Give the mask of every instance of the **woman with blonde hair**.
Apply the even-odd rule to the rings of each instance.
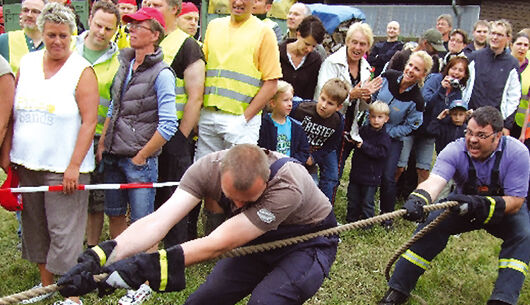
[[[358,126],[358,114],[368,109],[368,105],[371,95],[380,88],[382,81],[380,77],[371,80],[371,66],[364,57],[371,47],[374,41],[373,34],[371,27],[365,23],[358,22],[352,24],[346,33],[345,45],[331,55],[323,62],[319,72],[317,87],[315,91],[314,100],[318,100],[323,85],[331,78],[338,78],[346,82],[352,88],[349,92],[349,96],[344,103],[343,111],[345,115],[345,123],[344,134],[353,139],[360,140]],[[337,152],[339,161],[339,180],[341,178],[345,161],[355,146],[344,138],[343,139]]]
[[[397,165],[403,145],[402,139],[418,128],[422,123],[422,114],[425,106],[421,91],[425,78],[433,65],[433,61],[430,55],[424,51],[417,51],[412,53],[403,71],[387,70],[382,74],[383,82],[381,89],[375,94],[376,100],[380,100],[388,104],[390,108],[389,120],[385,126],[387,132],[391,138],[391,142],[384,167],[380,190],[380,209],[382,214],[393,211],[396,197],[396,183],[395,176]],[[392,221],[388,221],[382,225],[389,229],[392,225]]]

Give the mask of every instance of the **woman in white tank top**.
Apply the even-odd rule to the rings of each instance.
[[[90,65],[83,57],[70,50],[71,35],[75,27],[75,18],[71,10],[57,3],[48,3],[37,20],[37,24],[42,34],[45,49],[27,54],[21,59],[14,104],[14,125],[12,147],[10,153],[11,162],[17,166],[21,186],[63,184],[63,193],[23,194],[24,209],[22,213],[23,241],[23,258],[38,264],[42,283],[44,286],[54,283],[54,274],[63,274],[76,264],[77,256],[81,253],[87,215],[88,192],[76,191],[78,183],[89,183],[88,173],[94,169],[94,156],[92,142],[97,121],[97,109],[99,98],[96,76]],[[79,298],[73,297],[57,304],[69,304],[80,303]]]

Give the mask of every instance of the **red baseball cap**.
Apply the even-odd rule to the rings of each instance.
[[[157,21],[161,24],[164,29],[166,29],[164,18],[161,12],[154,8],[148,7],[142,7],[142,8],[134,13],[130,14],[127,14],[122,17],[122,19],[125,23],[129,23],[133,21],[139,21],[139,22],[153,19]]]
[[[134,0],[119,0],[118,3],[119,4],[123,3],[124,4],[130,4],[136,6],[137,6],[137,2]]]
[[[199,11],[197,7],[194,3],[190,2],[183,2],[182,4],[182,8],[180,13],[178,16],[184,15],[192,12],[196,12],[199,13]]]

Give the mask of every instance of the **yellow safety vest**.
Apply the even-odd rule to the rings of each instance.
[[[110,91],[114,77],[120,65],[118,57],[119,52],[115,52],[111,58],[92,66],[96,74],[98,83],[99,100],[98,109],[98,119],[95,132],[95,135],[101,135],[103,128],[104,123],[107,116],[108,108],[110,104],[111,100],[111,95]],[[76,40],[72,38],[71,50],[76,50]]]
[[[515,121],[518,126],[523,127],[524,119],[529,103],[528,104],[529,98],[528,93],[530,85],[530,61],[528,65],[525,69],[521,74],[521,83],[522,93],[520,103],[517,112],[515,116]]]
[[[120,50],[124,48],[126,48],[130,47],[129,36],[127,32],[125,30],[125,25],[119,25],[117,30],[113,38],[112,39],[117,45]]]
[[[93,66],[95,72],[98,80],[98,88],[100,99],[98,106],[98,120],[95,133],[97,135],[101,135],[103,128],[104,123],[107,116],[108,108],[110,104],[111,100],[111,96],[110,89],[115,75],[120,65],[118,58],[118,52],[116,52],[110,59],[104,62],[99,63]]]
[[[282,19],[286,19],[290,8],[297,0],[274,0],[271,9],[266,16],[270,17]],[[230,14],[229,4],[229,0],[209,0],[208,9],[208,14]]]
[[[290,8],[296,1],[297,0],[276,0],[274,1],[273,2],[272,7],[268,14],[268,17],[272,17],[282,19],[286,19]]]
[[[204,100],[204,107],[216,107],[221,110],[237,115],[242,114],[262,86],[262,74],[254,64],[254,56],[256,49],[259,45],[260,34],[266,25],[253,15],[239,27],[230,27],[230,16],[211,20],[207,30],[208,48]]]
[[[8,32],[9,57],[9,62],[13,72],[16,75],[19,67],[21,58],[30,52],[26,42],[26,38],[23,30],[18,30],[16,31],[12,31]]]
[[[184,42],[191,35],[189,35],[178,28],[166,36],[160,44],[163,52],[163,61],[169,65],[171,65],[176,55],[180,49]],[[185,89],[185,85],[184,80],[176,76],[176,99],[177,119],[179,120],[183,117],[184,107],[188,98]]]

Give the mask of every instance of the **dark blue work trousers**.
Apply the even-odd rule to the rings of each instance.
[[[483,224],[472,222],[468,216],[450,215],[410,248],[413,253],[429,262],[446,247],[450,235],[481,229],[485,230],[494,236],[503,240],[499,257],[499,267],[498,276],[490,300],[499,300],[511,304],[516,304],[525,278],[525,271],[528,272],[528,265],[530,258],[530,224],[526,202],[516,214],[506,215],[499,224]],[[390,287],[408,295],[415,286],[418,279],[425,270],[402,256],[398,261],[394,272],[389,282]],[[441,210],[431,213],[425,223],[419,225],[416,231],[420,230],[441,213]]]
[[[240,257],[222,259],[216,265],[203,284],[189,297],[185,304],[194,304],[198,305],[209,304],[223,305],[234,304],[251,294],[248,304],[265,304],[284,305],[302,304],[317,292],[327,275],[336,255],[338,236],[318,237],[305,242],[272,251],[268,251]],[[274,240],[286,238],[320,230],[326,228],[337,226],[333,211],[319,226],[303,225],[293,226],[295,225],[280,226],[277,230],[268,232],[250,244],[257,244]]]

